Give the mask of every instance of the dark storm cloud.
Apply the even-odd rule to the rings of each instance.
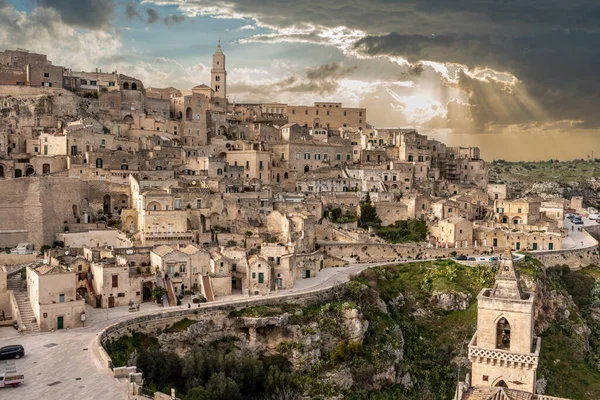
[[[35,0],[39,6],[54,9],[60,15],[62,20],[67,24],[90,29],[100,29],[110,24],[114,13],[115,4],[113,0]]]
[[[260,84],[240,83],[229,85],[232,91],[238,93],[243,93],[248,94],[258,99],[272,97],[274,93],[312,93],[324,95],[335,92],[339,86],[338,80],[347,76],[357,69],[355,66],[349,67],[339,63],[332,63],[330,64],[325,64],[315,68],[306,68],[303,75],[295,74],[268,85]]]
[[[181,23],[185,20],[185,17],[180,15],[175,15],[171,14],[163,18],[163,22],[167,25],[175,25]]]
[[[135,3],[127,3],[125,7],[126,16],[131,20],[136,19],[141,19],[141,16],[138,11]]]
[[[600,1],[584,0],[457,0],[372,0],[367,3],[357,0],[344,0],[333,2],[318,0],[246,0],[242,2],[228,3],[230,14],[252,18],[274,29],[274,33],[255,35],[250,40],[266,42],[289,41],[327,42],[319,32],[321,28],[347,27],[365,32],[367,37],[357,42],[354,49],[373,56],[390,55],[404,57],[415,66],[409,69],[408,75],[416,79],[420,74],[419,62],[427,60],[461,64],[471,67],[489,67],[514,74],[521,82],[523,93],[527,93],[547,111],[548,118],[583,120],[587,126],[600,126],[600,114],[596,111],[600,106],[600,74],[597,67],[600,63]],[[481,83],[486,89],[474,87],[463,78],[461,85],[468,85],[471,96],[491,88],[502,91],[496,95],[509,102],[511,93],[504,88],[485,81]],[[222,9],[223,3],[219,0],[185,0],[185,7]],[[278,29],[306,26],[308,24],[315,26],[313,30],[278,32]],[[477,117],[482,121],[487,115],[495,121],[505,119],[483,112]],[[485,108],[484,104],[474,100],[473,110]],[[516,120],[523,120],[523,115],[516,112]]]
[[[582,120],[589,126],[600,126],[600,116],[594,111],[600,104],[596,94],[600,92],[600,74],[595,66],[600,65],[600,54],[594,50],[600,46],[600,33],[577,30],[562,30],[536,35],[509,37],[502,36],[444,35],[439,36],[405,35],[396,33],[380,36],[369,36],[355,43],[355,49],[370,55],[391,55],[404,57],[411,62],[426,60],[464,64],[470,67],[489,67],[514,74],[519,79],[529,92],[554,118]],[[478,91],[469,91],[472,95]]]
[[[177,15],[171,14],[161,18],[161,17],[157,10],[153,8],[149,8],[145,9],[146,18],[144,19],[138,10],[136,3],[129,3],[125,5],[125,14],[129,20],[139,20],[144,22],[149,25],[154,24],[160,21],[169,26],[178,24],[184,21],[185,17],[181,15]]]

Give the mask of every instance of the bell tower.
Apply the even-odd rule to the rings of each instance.
[[[226,58],[222,51],[219,40],[218,46],[216,51],[213,56],[213,65],[211,71],[211,87],[214,92],[214,96],[218,98],[226,98],[227,93],[226,90],[227,75],[225,63],[226,62]]]
[[[478,309],[477,330],[469,344],[469,358],[472,363],[472,386],[491,386],[504,387],[534,393],[541,341],[539,337],[534,336],[534,294],[522,291],[517,273],[514,267],[511,251],[507,250],[502,256],[494,287],[482,289],[478,296]]]

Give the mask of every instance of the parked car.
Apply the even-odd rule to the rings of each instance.
[[[589,215],[589,219],[595,220],[600,219],[600,214],[596,213],[595,214],[591,214]]]
[[[476,261],[476,258],[474,257],[468,257],[468,259],[466,260],[471,261]]]
[[[455,259],[457,260],[464,261],[468,260],[468,257],[464,255],[459,255],[461,256],[457,256]]]
[[[571,213],[567,213],[565,216],[565,218],[570,219],[572,219],[575,215]]]
[[[10,346],[5,346],[1,348],[0,349],[0,360],[13,359],[18,359],[24,356],[25,352],[23,346],[19,345],[8,345]]]
[[[572,222],[574,224],[580,225],[584,224],[583,220],[581,219],[573,219]]]
[[[486,257],[478,257],[477,261],[483,262],[487,262],[488,260],[488,258]]]
[[[494,261],[498,261],[498,257],[491,257],[490,256],[489,261],[494,262]]]

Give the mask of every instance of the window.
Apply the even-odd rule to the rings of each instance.
[[[201,200],[197,200],[196,204],[196,208],[198,209],[201,208]]]
[[[110,108],[113,109],[115,108],[115,102],[110,102]]]
[[[351,155],[349,154],[346,155],[346,160],[349,161],[351,160]]]
[[[81,85],[87,85],[87,80],[83,79],[81,79],[80,82]]]
[[[330,115],[330,111],[328,109],[327,111],[327,115],[329,116]]]
[[[299,160],[300,158],[301,153],[296,153],[296,159]]]
[[[180,209],[180,204],[181,200],[179,199],[175,199],[175,209]]]
[[[328,159],[328,154],[325,153],[323,156],[324,160],[327,161]]]
[[[220,89],[220,85],[216,85],[215,88],[216,91],[219,91]]]
[[[341,154],[337,154],[336,157],[337,160],[341,160]]]
[[[90,80],[90,85],[95,86],[97,85],[97,81],[93,80],[91,82]]]
[[[44,73],[44,77],[47,78],[51,77],[50,76],[50,74],[48,73]]]
[[[344,116],[347,116],[347,112],[345,110],[344,112]]]
[[[117,288],[118,286],[118,275],[112,275],[112,288]]]
[[[118,293],[117,297],[121,297],[121,298],[125,297],[125,293]]]
[[[254,272],[252,272],[252,279],[256,279],[256,273]]]
[[[264,273],[260,272],[258,275],[258,283],[261,284],[259,283],[264,283]]]
[[[109,87],[113,87],[115,86],[115,82],[113,81],[109,81],[108,84]]]
[[[320,160],[321,158],[321,154],[315,154],[315,160]]]
[[[304,158],[305,160],[309,160],[310,158],[310,153],[304,153]]]
[[[65,295],[63,294],[59,294],[59,303],[64,303],[65,301]]]
[[[250,165],[249,161],[246,161],[246,166],[245,167],[246,169],[250,169]]]
[[[259,170],[263,170],[263,161],[259,161]]]
[[[295,111],[297,110],[293,109],[292,110],[292,114],[295,115]]]

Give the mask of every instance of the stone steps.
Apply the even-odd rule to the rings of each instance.
[[[36,319],[32,309],[26,289],[25,281],[22,280],[19,274],[11,276],[7,280],[7,288],[13,291],[21,317],[22,322],[25,327],[25,333],[32,332],[39,332],[39,328],[36,322],[32,322]]]

